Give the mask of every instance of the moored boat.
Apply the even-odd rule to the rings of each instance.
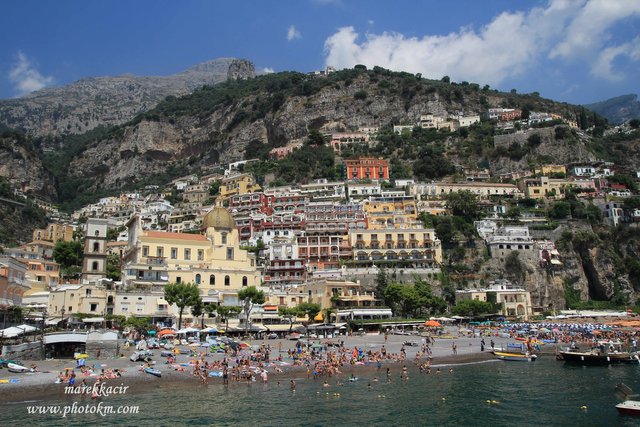
[[[499,351],[493,351],[494,356],[498,359],[508,361],[526,361],[524,362],[534,361],[537,359],[537,355],[528,353],[507,352]]]
[[[628,400],[616,405],[616,409],[622,414],[635,415],[640,415],[640,401]]]
[[[639,363],[639,359],[637,355],[626,352],[611,352],[603,353],[597,350],[585,351],[584,352],[572,350],[566,351],[559,351],[558,354],[566,363],[575,363],[587,365],[602,365],[624,363]]]
[[[16,364],[12,363],[8,363],[7,367],[9,371],[9,372],[16,373],[23,373],[28,372],[31,370],[29,368]]]
[[[145,368],[144,371],[145,372],[149,374],[153,375],[157,377],[161,377],[161,371],[158,370],[153,368]]]

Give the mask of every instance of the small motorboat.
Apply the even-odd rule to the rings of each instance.
[[[153,375],[157,377],[161,377],[161,371],[158,370],[153,368],[147,367],[149,368],[145,368],[144,371],[145,372],[149,374]]]
[[[617,409],[619,413],[623,414],[632,415],[640,415],[640,401],[631,400],[627,400],[623,402],[616,405],[616,409]]]
[[[30,370],[31,369],[17,364],[12,363],[8,363],[7,367],[8,367],[9,372],[18,373],[22,373],[29,372]]]
[[[532,362],[537,359],[537,355],[528,353],[508,352],[497,351],[493,351],[494,356],[498,359],[508,361],[522,361],[527,362],[531,361]]]

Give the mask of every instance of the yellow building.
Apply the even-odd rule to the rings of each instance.
[[[68,242],[73,240],[73,232],[74,230],[72,226],[67,224],[50,223],[45,229],[34,229],[33,236],[33,241],[44,240],[56,243],[60,239],[61,240]]]
[[[224,200],[236,195],[241,195],[249,193],[253,193],[261,190],[261,188],[255,181],[254,176],[247,174],[239,174],[223,179],[220,188],[219,199]]]
[[[442,263],[442,249],[441,244],[433,229],[428,229],[415,225],[405,228],[385,228],[366,230],[357,230],[349,233],[349,238],[352,249],[353,263],[358,264],[394,264],[409,265],[414,267],[433,268]]]
[[[255,257],[244,250],[240,249],[238,232],[234,220],[227,210],[221,207],[215,207],[203,219],[202,228],[203,234],[172,233],[157,231],[142,231],[138,217],[134,216],[129,223],[129,249],[124,257],[124,280],[127,287],[142,288],[152,291],[161,291],[167,283],[181,282],[186,283],[190,282],[199,285],[204,303],[224,303],[224,305],[238,305],[237,293],[243,286],[260,286],[260,275],[256,268]]]
[[[566,176],[567,172],[566,167],[565,165],[545,165],[538,169],[535,169],[535,174],[538,175],[543,175],[547,176],[553,174],[563,174]]]
[[[414,196],[403,196],[401,197],[373,197],[363,202],[363,208],[367,215],[368,219],[368,229],[374,229],[392,227],[396,224],[409,224],[417,221],[417,208]]]
[[[564,198],[566,188],[572,187],[574,184],[570,181],[563,179],[555,179],[544,176],[536,178],[529,178],[521,181],[525,197],[534,199],[553,198],[557,199]]]

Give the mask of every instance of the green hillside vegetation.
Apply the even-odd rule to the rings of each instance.
[[[231,117],[226,128],[217,130],[214,136],[217,141],[224,142],[232,131],[238,126],[275,116],[286,101],[293,97],[305,98],[312,106],[316,95],[325,89],[344,90],[355,84],[358,89],[350,102],[367,105],[376,97],[392,97],[402,99],[406,111],[416,102],[416,96],[435,94],[453,110],[483,111],[491,105],[509,108],[521,108],[525,116],[531,111],[546,111],[577,119],[583,129],[593,126],[601,127],[605,121],[581,107],[542,98],[537,93],[523,94],[498,92],[489,87],[467,82],[455,83],[446,78],[434,80],[403,72],[394,72],[378,67],[369,70],[362,66],[357,66],[353,69],[343,70],[321,77],[294,72],[273,73],[246,80],[229,81],[213,86],[205,86],[189,95],[181,97],[169,96],[155,108],[138,116],[124,125],[112,127],[100,127],[81,135],[68,135],[52,139],[26,140],[37,150],[44,146],[60,146],[57,150],[41,154],[46,168],[54,175],[57,189],[57,199],[62,209],[68,211],[114,192],[133,188],[134,184],[125,184],[120,188],[95,190],[95,183],[88,179],[74,178],[69,172],[71,161],[90,147],[103,141],[121,138],[125,129],[144,121],[162,121],[174,123],[185,115],[205,121],[213,112],[223,109]],[[471,157],[478,166],[484,167],[498,157],[507,156],[513,159],[520,159],[529,153],[527,146],[496,150],[492,143],[494,128],[490,123],[484,123],[452,133],[418,129],[413,134],[395,135],[391,132],[392,117],[381,117],[383,129],[379,136],[379,142],[371,147],[344,152],[342,156],[347,158],[362,154],[389,158],[394,178],[435,179],[452,173],[456,158]],[[259,175],[275,174],[276,182],[305,182],[316,177],[339,178],[342,172],[330,163],[334,156],[322,147],[305,146],[291,158],[278,162],[267,162],[253,167]],[[217,156],[208,156],[207,160],[195,156],[172,163],[164,172],[152,176],[144,176],[134,185],[138,187],[148,184],[163,185],[175,177],[196,172],[204,163],[217,161]],[[270,149],[284,145],[289,142],[274,136],[267,145],[255,140],[246,147],[246,158],[266,158]],[[329,118],[319,117],[309,123],[310,130],[320,128]],[[594,141],[592,150],[606,151]]]

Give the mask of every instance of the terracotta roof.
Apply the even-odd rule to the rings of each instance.
[[[176,233],[159,231],[148,231],[145,233],[146,237],[163,239],[178,240],[203,241],[207,241],[207,237],[199,234],[180,233]]]

